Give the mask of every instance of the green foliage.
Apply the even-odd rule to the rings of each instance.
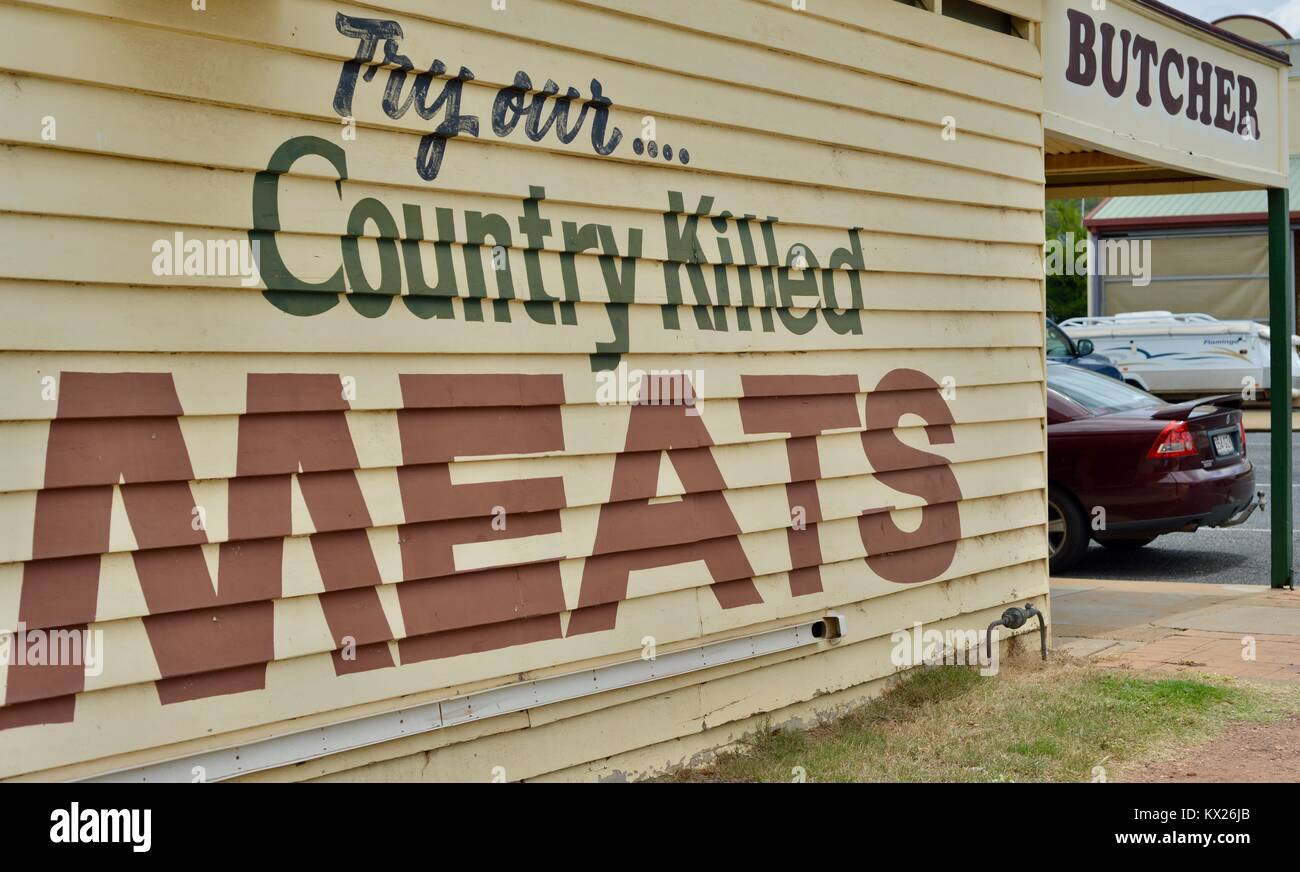
[[[1231,700],[1231,695],[1228,690],[1202,682],[1177,679],[1153,681],[1138,678],[1107,676],[1095,683],[1095,691],[1118,706],[1130,705],[1139,708],[1152,705],[1173,708],[1191,708]]]
[[[1046,279],[1046,307],[1048,316],[1058,322],[1067,318],[1087,315],[1087,274],[1074,275],[1049,275]],[[1083,241],[1087,239],[1087,232],[1083,225],[1084,210],[1094,205],[1093,201],[1072,200],[1047,201],[1045,213],[1045,240],[1058,240],[1067,245],[1072,241]],[[1081,260],[1086,264],[1086,253]]]

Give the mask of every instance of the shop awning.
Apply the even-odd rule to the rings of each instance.
[[[1286,84],[1291,61],[1286,54],[1198,20],[1152,0],[1111,0],[1098,12],[1090,0],[1045,0],[1043,21],[1045,168],[1048,197],[1199,192],[1286,186],[1288,171]]]

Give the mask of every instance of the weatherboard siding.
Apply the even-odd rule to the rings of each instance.
[[[223,2],[197,13],[186,4],[86,0],[0,5],[0,28],[23,35],[0,60],[0,379],[0,628],[102,630],[103,672],[27,664],[2,671],[0,776],[85,776],[547,675],[640,658],[648,636],[661,653],[843,612],[849,632],[838,641],[365,748],[252,778],[490,778],[587,777],[671,763],[740,734],[765,712],[807,718],[877,691],[892,664],[890,633],[917,623],[983,628],[1007,605],[1045,595],[1043,386],[1041,72],[1033,44],[884,0],[821,3],[807,15],[780,3],[509,0],[507,12],[467,3]],[[451,74],[466,66],[459,112],[478,117],[478,133],[422,142],[444,115],[390,117],[381,106],[389,67],[355,84],[353,139],[337,113],[339,81],[360,40],[341,33],[336,15],[400,23],[399,49],[421,71],[437,56]],[[591,107],[570,143],[494,116],[493,106],[521,69],[539,83],[575,88],[569,131],[597,79],[609,105]],[[262,245],[260,278],[182,273],[156,244],[254,240]],[[690,373],[696,406],[608,403],[600,374],[620,363],[630,370]],[[674,157],[632,151],[649,115]]]

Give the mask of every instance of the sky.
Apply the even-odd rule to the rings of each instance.
[[[1246,13],[1259,15],[1276,22],[1294,36],[1300,36],[1300,0],[1162,0],[1167,5],[1172,6],[1207,21],[1212,21],[1225,15]]]

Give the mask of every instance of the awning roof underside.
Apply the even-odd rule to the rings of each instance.
[[[1258,186],[1238,183],[1184,172],[1115,155],[1063,139],[1049,133],[1045,135],[1045,176],[1048,200],[1087,196],[1118,196],[1182,194],[1203,192],[1258,190]]]

